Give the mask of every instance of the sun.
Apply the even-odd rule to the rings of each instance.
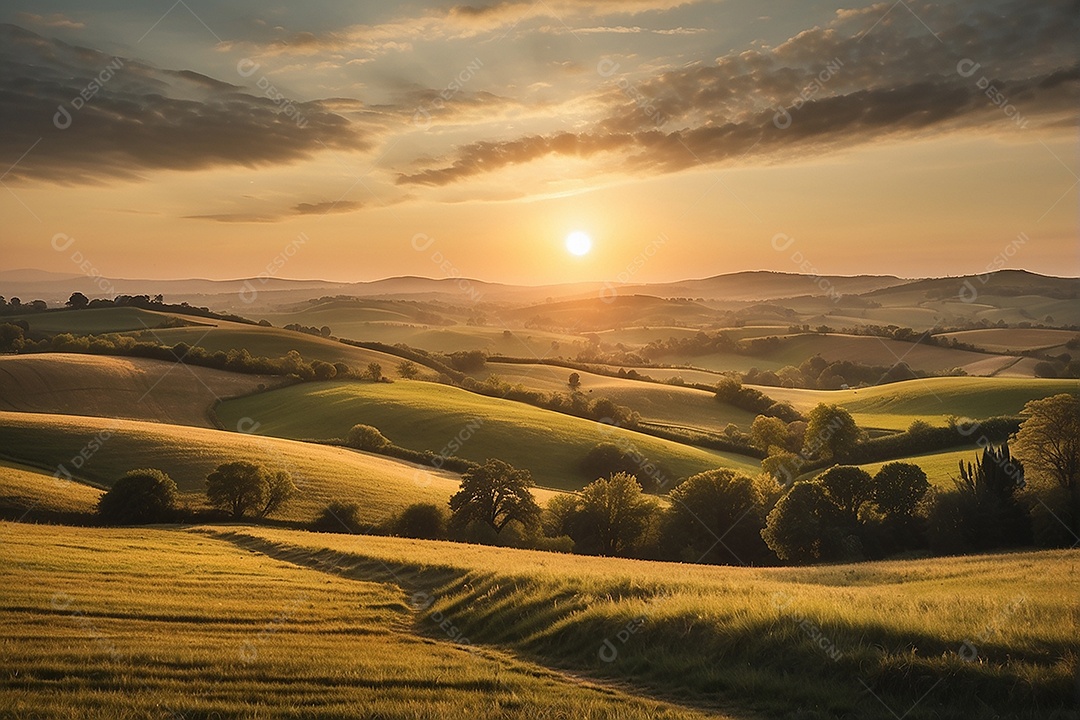
[[[566,236],[565,243],[566,249],[572,254],[576,256],[583,256],[590,252],[592,245],[592,239],[587,233],[580,231],[575,231]]]

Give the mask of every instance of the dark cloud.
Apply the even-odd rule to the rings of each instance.
[[[639,81],[613,63],[597,69],[606,88],[599,97],[609,113],[582,131],[527,136],[502,142],[478,142],[464,146],[441,166],[399,175],[398,184],[446,185],[511,165],[525,163],[551,155],[586,157],[614,154],[608,168],[641,172],[674,171],[698,165],[747,158],[778,160],[821,153],[890,136],[942,133],[968,127],[997,133],[1035,125],[1055,127],[1075,117],[1079,76],[1075,42],[1080,33],[1080,1],[1068,0],[1040,3],[1017,1],[936,5],[926,2],[884,3],[854,12],[841,11],[829,26],[809,28],[776,47],[738,51],[718,58],[715,64],[679,68]]]
[[[279,97],[259,97],[243,91],[239,86],[189,71],[162,70],[127,58],[117,58],[43,37],[12,25],[0,25],[0,159],[5,169],[33,146],[25,158],[9,171],[5,179],[43,179],[66,184],[138,176],[145,171],[162,169],[191,170],[220,166],[257,166],[301,160],[325,148],[364,149],[369,145],[350,121],[316,102],[294,103]]]

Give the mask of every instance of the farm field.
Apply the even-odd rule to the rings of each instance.
[[[1010,696],[1019,717],[1031,717],[1070,702],[1076,665],[1073,575],[1077,550],[884,562],[797,569],[709,567],[599,558],[562,559],[547,553],[381,538],[363,539],[260,529],[207,532],[286,561],[303,564],[334,562],[342,575],[402,584],[430,602],[428,617],[448,617],[474,641],[516,650],[544,662],[620,679],[673,696],[737,707],[749,698],[750,708],[774,717],[800,709],[836,716],[933,718],[945,716],[992,717],[995,704]],[[974,644],[981,662],[964,662],[965,643]],[[611,663],[599,658],[606,639],[615,650]],[[615,638],[628,625],[636,631]]]
[[[102,493],[100,489],[87,485],[56,478],[51,474],[36,468],[0,459],[0,518],[17,520],[21,519],[30,511],[38,511],[55,515],[93,513]]]
[[[945,333],[938,336],[953,339],[979,347],[990,352],[1017,352],[1060,347],[1080,334],[1074,331],[1054,329],[1026,328],[989,328]]]
[[[460,483],[457,475],[386,457],[335,447],[306,444],[278,438],[158,423],[64,415],[0,412],[0,447],[9,459],[47,471],[43,478],[55,483],[52,473],[61,465],[78,480],[106,489],[128,470],[147,467],[159,468],[171,476],[187,503],[199,506],[204,498],[204,478],[219,464],[235,460],[248,460],[291,473],[299,492],[280,517],[287,520],[308,522],[332,500],[358,502],[365,511],[364,521],[379,523],[413,502],[445,503]]]
[[[203,533],[156,529],[110,530],[0,524],[0,556],[7,580],[1,589],[0,717],[83,719],[268,717],[279,718],[440,718],[462,720],[494,716],[511,719],[575,717],[599,720],[697,720],[706,714],[643,697],[542,666],[496,648],[475,649],[447,638],[436,623],[424,621],[403,589],[383,582],[338,577],[331,562],[321,571],[282,561]]]
[[[0,356],[0,411],[17,411],[112,417],[212,428],[211,409],[222,398],[249,394],[282,383],[282,378],[242,374],[151,359],[60,353],[43,353],[17,356]]]
[[[24,321],[28,323],[32,331],[52,335],[68,332],[75,334],[96,334],[142,330],[148,328],[159,328],[167,323],[180,321],[193,324],[205,322],[214,322],[207,319],[145,310],[133,307],[104,308],[84,309],[77,312],[62,312],[37,313],[9,316],[4,321]]]
[[[290,387],[221,403],[216,411],[227,428],[246,416],[260,423],[257,433],[288,438],[333,440],[343,438],[351,426],[359,422],[375,426],[393,443],[411,449],[439,452],[454,442],[461,446],[456,455],[479,463],[495,456],[532,473],[536,484],[561,489],[577,489],[595,478],[584,477],[578,465],[592,447],[601,442],[629,443],[664,469],[670,481],[722,465],[756,471],[758,462],[749,457],[692,447],[515,402],[482,396],[452,387],[424,382],[406,381],[387,385],[362,382],[331,382]]]

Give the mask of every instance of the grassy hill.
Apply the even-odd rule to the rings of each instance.
[[[52,517],[74,514],[86,514],[94,511],[102,491],[88,485],[56,478],[51,474],[36,468],[9,461],[0,460],[0,518],[20,519],[32,513]]]
[[[189,503],[202,504],[205,476],[221,463],[240,459],[263,463],[275,470],[284,470],[290,473],[300,492],[280,517],[302,521],[311,520],[331,499],[360,503],[364,519],[377,524],[412,502],[445,503],[460,483],[456,475],[376,455],[247,434],[156,423],[62,415],[0,412],[0,447],[8,459],[44,469],[51,475],[61,463],[76,479],[107,488],[129,469],[156,467],[170,474]]]
[[[436,623],[420,619],[408,596],[396,585],[346,578],[274,559],[221,539],[179,530],[63,528],[0,523],[0,558],[7,582],[0,584],[0,610],[5,620],[0,631],[0,716],[14,718],[68,718],[79,720],[262,718],[380,718],[460,720],[495,717],[513,720],[572,717],[593,720],[701,720],[712,716],[571,676],[495,649],[475,648],[451,641]]]
[[[15,356],[0,356],[0,410],[112,417],[206,427],[211,427],[210,410],[219,399],[253,393],[262,386],[275,386],[282,378],[241,374],[156,360],[61,353],[44,353]]]
[[[341,575],[396,583],[432,602],[427,618],[449,617],[473,641],[511,648],[543,662],[651,688],[673,698],[747,710],[769,717],[937,718],[942,717],[1042,717],[1073,702],[1073,678],[1077,668],[1072,568],[1078,552],[1062,551],[899,561],[803,568],[726,568],[595,558],[564,559],[546,553],[379,538],[358,545],[352,538],[260,529],[223,534],[241,546],[300,564],[333,558]],[[964,661],[975,651],[980,662]]]
[[[582,383],[580,390],[590,398],[603,397],[636,410],[646,422],[667,426],[696,429],[717,433],[722,432],[730,422],[747,429],[757,415],[727,404],[716,402],[713,393],[694,389],[577,371]],[[549,365],[488,362],[484,371],[476,374],[478,380],[493,374],[504,382],[547,392],[569,392],[567,381],[572,370]],[[663,378],[665,373],[656,373]]]
[[[258,433],[282,437],[320,439],[341,439],[354,423],[375,425],[395,444],[415,450],[441,451],[453,443],[461,444],[455,455],[478,462],[494,457],[531,471],[537,484],[564,489],[576,489],[593,479],[584,476],[577,465],[596,443],[617,441],[632,444],[643,454],[666,469],[668,481],[720,466],[733,466],[756,471],[758,462],[742,456],[696,448],[515,402],[486,397],[452,387],[430,383],[409,381],[386,384],[359,382],[334,382],[299,385],[221,403],[217,413],[228,428],[245,416],[261,422]]]
[[[197,318],[150,311],[132,307],[113,307],[54,312],[34,313],[3,317],[4,322],[23,320],[29,324],[31,332],[52,335],[68,332],[75,334],[98,334],[138,330],[161,327],[168,323],[173,324],[179,322],[192,323],[214,322],[203,318]]]
[[[357,370],[363,370],[372,362],[380,364],[383,374],[389,377],[397,377],[396,368],[403,358],[381,352],[348,346],[330,339],[278,328],[254,326],[215,320],[215,325],[207,327],[170,328],[136,333],[137,338],[150,342],[159,342],[170,345],[182,342],[203,347],[212,352],[245,348],[254,356],[280,357],[295,349],[307,360],[321,360],[325,362],[343,362]]]
[[[987,328],[982,329],[945,333],[939,336],[957,340],[981,348],[990,352],[1015,352],[1061,348],[1068,342],[1080,336],[1076,331],[1052,329],[1024,328]]]
[[[851,412],[860,426],[872,428],[906,429],[914,419],[922,419],[942,426],[950,415],[978,419],[1002,415],[1018,415],[1027,401],[1061,393],[1080,394],[1080,381],[1019,378],[990,378],[948,377],[921,379],[859,389],[830,391],[765,387],[758,388],[775,399],[789,402],[799,410],[806,411],[823,402],[843,406]]]

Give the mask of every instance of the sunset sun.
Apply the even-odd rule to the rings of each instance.
[[[573,231],[565,238],[565,245],[568,252],[576,256],[583,256],[589,253],[592,247],[592,239],[587,233],[580,231]]]

